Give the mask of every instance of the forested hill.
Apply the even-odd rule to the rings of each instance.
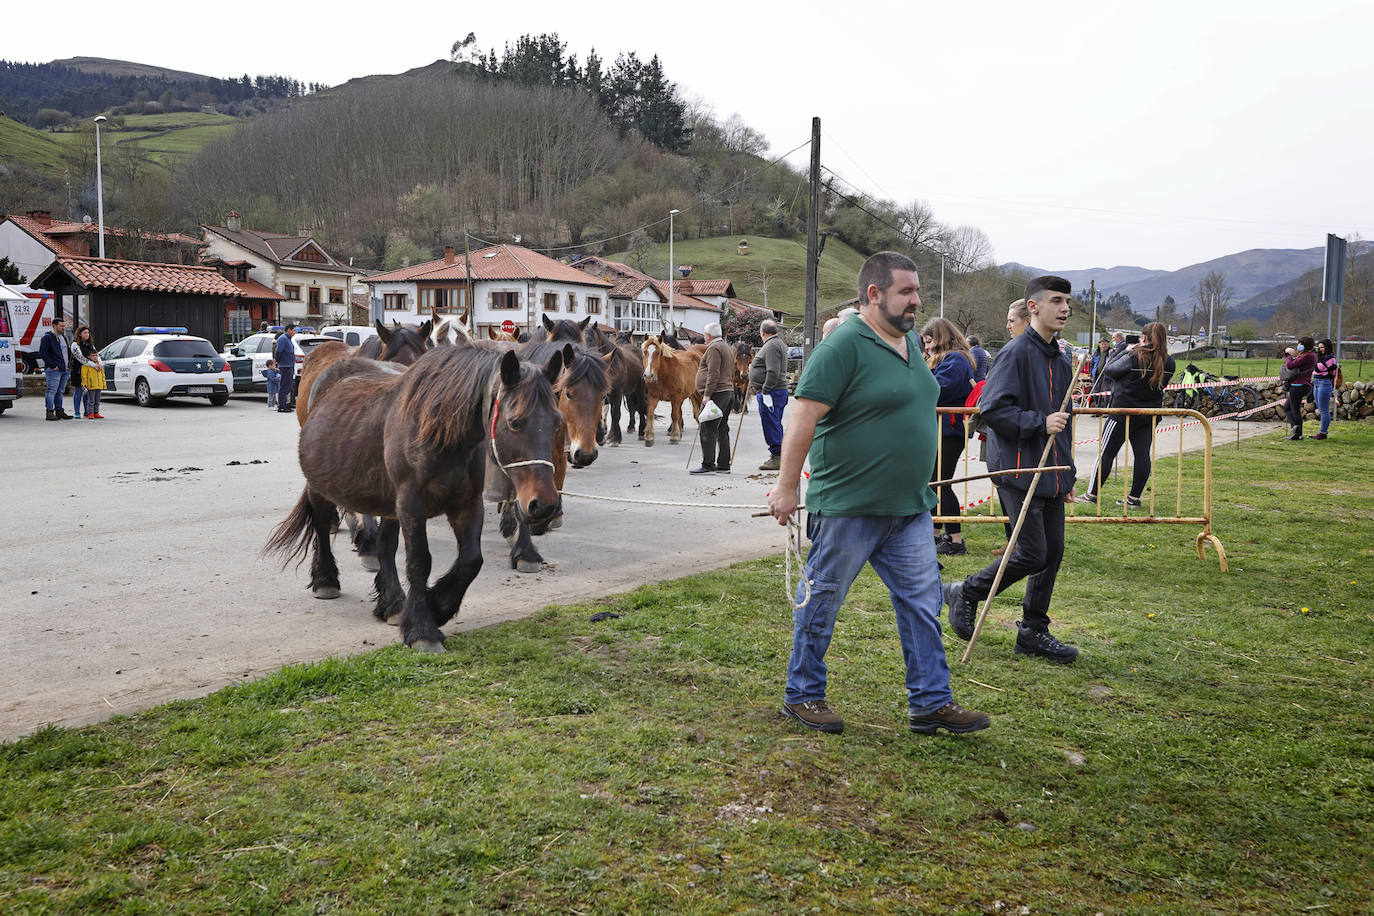
[[[69,121],[121,109],[136,113],[155,111],[194,110],[207,105],[231,105],[256,100],[293,98],[324,87],[280,76],[249,76],[221,79],[114,60],[75,58],[47,63],[26,63],[0,59],[0,107],[6,116],[34,127],[51,127]]]

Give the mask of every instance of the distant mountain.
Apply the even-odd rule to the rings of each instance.
[[[211,79],[210,76],[133,62],[95,57],[72,57],[49,62],[53,65],[69,68],[83,73],[106,74],[116,76],[155,77],[175,81],[203,81]]]
[[[1013,263],[1003,267],[1029,270],[1036,274],[1057,273],[1072,282],[1075,290],[1086,287],[1089,281],[1096,281],[1099,294],[1122,293],[1130,297],[1133,309],[1139,314],[1148,314],[1169,295],[1181,308],[1192,301],[1192,292],[1207,273],[1217,271],[1225,274],[1227,283],[1235,292],[1232,303],[1243,302],[1323,264],[1324,248],[1318,247],[1309,249],[1253,249],[1199,263],[1174,271],[1159,271],[1136,267],[1099,268],[1075,271],[1044,270]]]
[[[1324,266],[1320,263],[1315,267],[1292,279],[1263,291],[1231,307],[1231,314],[1237,318],[1246,318],[1262,324],[1270,318],[1279,306],[1291,301],[1317,301],[1321,298]],[[1353,245],[1347,254],[1352,267],[1358,269],[1361,264],[1374,260],[1374,244]]]

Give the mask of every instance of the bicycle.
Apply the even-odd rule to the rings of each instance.
[[[1199,393],[1206,393],[1222,415],[1240,413],[1258,407],[1260,400],[1260,392],[1248,385],[1217,385],[1207,384],[1238,380],[1239,376],[1218,377],[1189,363],[1178,382],[1189,387],[1176,392],[1173,407],[1193,410],[1199,400]]]

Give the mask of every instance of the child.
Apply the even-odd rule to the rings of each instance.
[[[279,393],[279,387],[281,375],[273,358],[266,361],[266,367],[262,373],[267,381],[267,406],[271,409],[277,408]]]

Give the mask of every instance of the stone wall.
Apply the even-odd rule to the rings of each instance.
[[[1374,382],[1357,381],[1344,384],[1337,392],[1337,406],[1333,415],[1334,419],[1362,419],[1374,416]],[[1287,396],[1278,381],[1266,384],[1250,384],[1260,394],[1259,404],[1279,403],[1250,415],[1249,419],[1284,421],[1283,402]],[[1207,416],[1213,416],[1223,413],[1205,392],[1200,392],[1195,409]],[[1304,417],[1315,418],[1319,415],[1315,404],[1309,397],[1304,403]]]

